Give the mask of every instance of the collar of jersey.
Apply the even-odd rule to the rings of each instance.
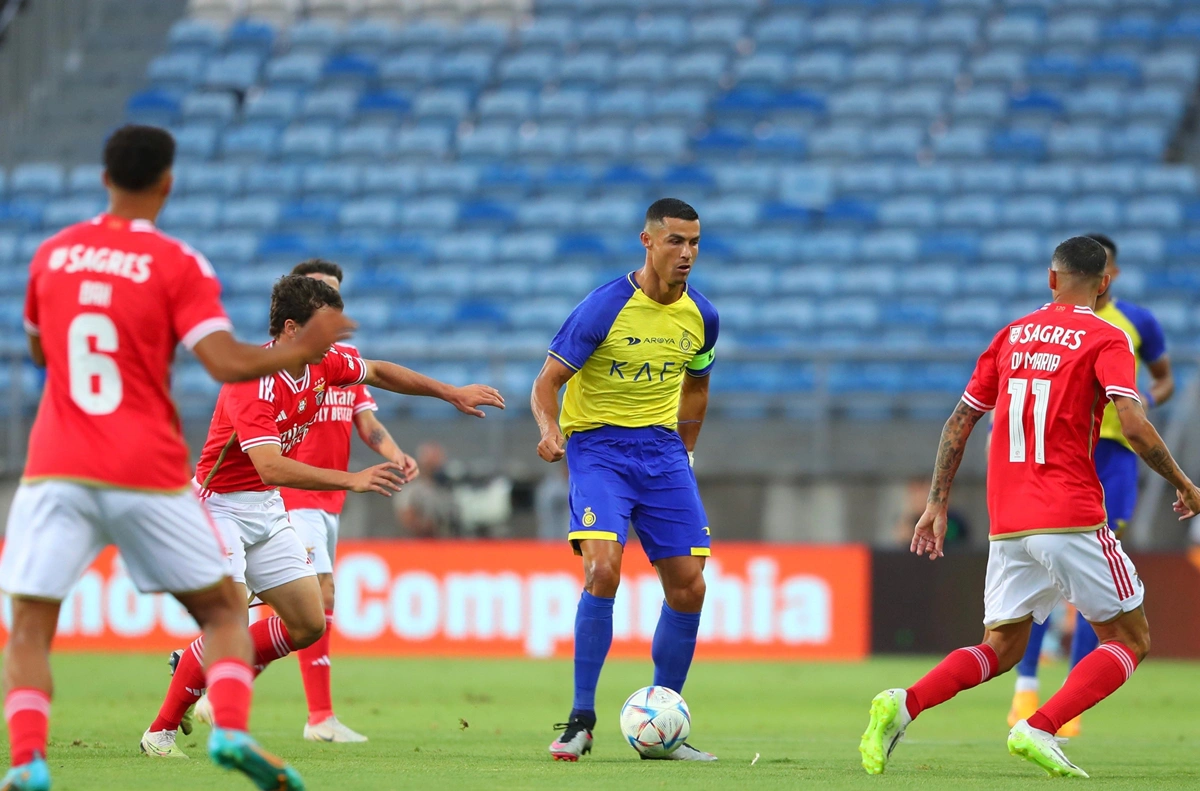
[[[90,224],[95,225],[99,225],[106,222],[111,223],[118,223],[124,228],[135,231],[152,231],[156,230],[155,224],[148,220],[142,219],[131,220],[113,215],[106,212],[102,212],[91,220]]]
[[[627,280],[634,289],[635,294],[641,293],[644,298],[661,308],[668,309],[674,308],[684,302],[683,296],[689,296],[689,284],[685,283],[683,294],[681,298],[674,303],[666,304],[660,303],[648,297],[644,292],[634,277],[636,270],[627,274]]]
[[[1076,305],[1074,308],[1074,313],[1081,313],[1095,315],[1093,309],[1089,307]],[[1045,303],[1041,309],[1045,311],[1057,303]]]

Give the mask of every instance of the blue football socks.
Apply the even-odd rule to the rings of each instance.
[[[1076,626],[1071,645],[1070,668],[1074,668],[1082,659],[1097,648],[1098,640],[1094,628],[1081,614],[1077,613]]]
[[[1045,635],[1050,625],[1050,618],[1043,623],[1038,625],[1035,620],[1032,624],[1028,643],[1023,657],[1016,667],[1018,677],[1034,678],[1038,677],[1038,668]]]
[[[577,610],[575,625],[574,670],[575,679],[573,711],[572,716],[581,716],[594,721],[595,695],[601,671],[612,642],[613,630],[613,598],[595,597],[585,590],[582,594]]]
[[[653,685],[666,687],[681,694],[694,654],[701,617],[700,613],[681,613],[674,610],[664,601],[652,644],[652,656],[655,668]]]

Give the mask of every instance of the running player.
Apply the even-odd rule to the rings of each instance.
[[[327,742],[364,742],[367,738],[344,725],[334,716],[330,688],[330,631],[334,610],[333,562],[335,557],[340,515],[346,496],[344,491],[319,491],[283,488],[281,492],[289,519],[307,550],[320,586],[325,610],[326,630],[315,643],[297,652],[308,708],[308,720],[303,730],[304,739]],[[347,389],[330,388],[310,432],[295,454],[297,460],[316,467],[346,471],[349,466],[352,424],[365,445],[401,468],[400,478],[407,484],[420,474],[416,461],[401,450],[386,428],[375,415],[377,406],[367,387],[361,385]],[[341,267],[329,261],[312,259],[296,266],[291,273],[315,278],[340,291],[343,274]]]
[[[1149,407],[1165,403],[1174,393],[1175,383],[1162,328],[1150,311],[1133,303],[1113,298],[1111,285],[1097,298],[1096,315],[1124,330],[1132,340],[1136,361],[1146,365],[1152,379],[1150,389],[1140,395],[1143,403]],[[1109,403],[1105,409],[1095,453],[1096,470],[1104,491],[1108,524],[1120,538],[1135,513],[1138,493],[1138,467],[1136,454],[1122,432],[1114,403]],[[1048,622],[1033,625],[1025,654],[1017,667],[1016,687],[1009,717],[1010,726],[1033,715],[1039,704],[1038,666]],[[1070,658],[1071,668],[1097,647],[1097,637],[1083,616],[1077,613]],[[1092,234],[1088,237],[1104,246],[1107,257],[1106,272],[1114,284],[1120,272],[1117,262],[1117,245],[1104,234]],[[1058,735],[1070,738],[1079,736],[1082,721],[1077,717],[1064,724]]]
[[[40,246],[32,261],[24,317],[33,361],[47,369],[46,385],[30,439],[25,475],[11,507],[0,566],[0,586],[12,599],[12,627],[4,658],[5,710],[11,747],[11,767],[0,786],[17,791],[43,791],[51,786],[45,757],[52,681],[48,658],[62,601],[103,546],[117,544],[128,572],[141,592],[171,591],[198,622],[210,647],[206,667],[197,674],[210,685],[216,726],[209,740],[209,754],[217,764],[247,773],[262,788],[302,788],[296,772],[262,751],[246,733],[251,697],[251,650],[244,607],[231,580],[223,543],[189,485],[190,468],[179,419],[169,392],[169,371],[178,344],[188,347],[217,381],[250,380],[298,364],[346,334],[350,322],[334,314],[313,323],[289,346],[266,349],[236,341],[219,298],[220,286],[204,256],[157,230],[153,224],[170,195],[175,142],[166,130],[128,125],[111,134],[103,153],[109,207],[103,215],[60,231]]]
[[[321,590],[305,548],[289,521],[277,486],[326,491],[374,492],[388,496],[401,488],[403,468],[390,461],[355,473],[317,467],[295,460],[294,455],[325,402],[330,388],[349,388],[364,384],[403,394],[439,397],[466,413],[483,418],[480,406],[504,407],[499,392],[482,384],[454,388],[392,363],[362,359],[354,352],[325,348],[303,363],[255,381],[222,388],[194,480],[217,525],[230,537],[234,580],[246,601],[255,596],[277,613],[250,626],[257,669],[317,641],[326,629]],[[161,757],[185,757],[175,743],[176,731],[187,709],[197,701],[204,690],[203,662],[205,647],[201,636],[181,655],[159,714],[143,736],[142,747],[149,754]],[[274,284],[269,325],[275,346],[290,346],[313,318],[343,309],[339,292],[312,277],[289,275]]]
[[[709,526],[690,463],[705,415],[719,319],[710,302],[686,283],[698,253],[701,226],[695,209],[680,200],[662,199],[649,206],[641,239],[646,251],[644,267],[596,289],[574,310],[550,345],[548,357],[533,386],[532,409],[542,434],[537,454],[548,463],[566,458],[570,474],[571,545],[583,558],[585,582],[575,621],[575,687],[573,708],[562,733],[548,748],[555,760],[576,761],[591,750],[595,722],[595,690],[612,639],[614,598],[618,588],[625,541],[630,519],[663,584],[665,599],[653,642],[654,684],[682,692],[694,653],[705,589],[703,567],[710,550]],[[714,761],[716,757],[685,744],[669,755],[671,760]],[[557,393],[567,385],[560,417]]]
[[[863,765],[869,774],[880,774],[909,724],[921,713],[1012,668],[1024,652],[1032,621],[1042,622],[1064,595],[1094,627],[1102,644],[1072,670],[1062,688],[1032,715],[1011,728],[1008,750],[1058,776],[1088,776],[1064,756],[1055,735],[1063,724],[1107,697],[1128,680],[1149,649],[1149,629],[1142,606],[1144,587],[1114,533],[1106,528],[1103,492],[1091,453],[1099,436],[1103,398],[1115,403],[1122,431],[1137,454],[1179,491],[1175,509],[1184,520],[1200,512],[1200,491],[1179,468],[1144,412],[1136,387],[1134,354],[1128,334],[1094,315],[1095,299],[1109,287],[1104,247],[1090,238],[1076,237],[1061,243],[1054,252],[1048,279],[1054,301],[1000,331],[980,358],[966,391],[942,432],[927,509],[916,525],[911,550],[934,560],[942,556],[950,489],[971,430],[985,412],[996,409],[995,431],[989,451],[988,492],[991,539],[985,595],[984,643],[955,651],[909,689],[888,689],[873,699],[869,725],[859,746]]]

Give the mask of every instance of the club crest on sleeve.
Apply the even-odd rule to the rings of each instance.
[[[1021,335],[1022,327],[1018,325],[1010,327],[1009,338],[1010,344],[1015,345]]]

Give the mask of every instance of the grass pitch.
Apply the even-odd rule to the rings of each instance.
[[[875,660],[858,664],[738,664],[697,661],[686,691],[693,716],[693,743],[720,756],[718,764],[701,765],[642,761],[623,741],[617,725],[618,708],[629,692],[650,682],[650,662],[611,662],[601,681],[595,751],[578,764],[553,763],[545,750],[569,708],[572,672],[569,662],[361,660],[335,657],[334,694],[340,718],[372,739],[364,745],[319,745],[301,740],[305,711],[295,659],[278,662],[258,681],[252,728],[265,745],[291,761],[303,774],[310,789],[456,791],[688,789],[883,789],[1013,789],[1081,781],[1051,780],[1033,766],[1006,754],[1006,719],[1012,676],[996,680],[924,715],[911,729],[884,777],[867,777],[860,767],[857,747],[872,696],[884,687],[908,685],[930,666],[933,659]],[[192,761],[153,760],[138,754],[138,740],[156,711],[168,679],[165,656],[63,655],[55,658],[57,686],[49,754],[56,790],[205,791],[216,788],[251,789],[249,782],[211,766],[204,754],[204,727],[179,741]],[[1200,789],[1200,731],[1194,725],[1200,701],[1197,664],[1151,660],[1117,694],[1084,717],[1084,735],[1067,746],[1069,756],[1093,775],[1088,788]],[[1042,684],[1049,691],[1062,681],[1063,666],[1047,667]]]

